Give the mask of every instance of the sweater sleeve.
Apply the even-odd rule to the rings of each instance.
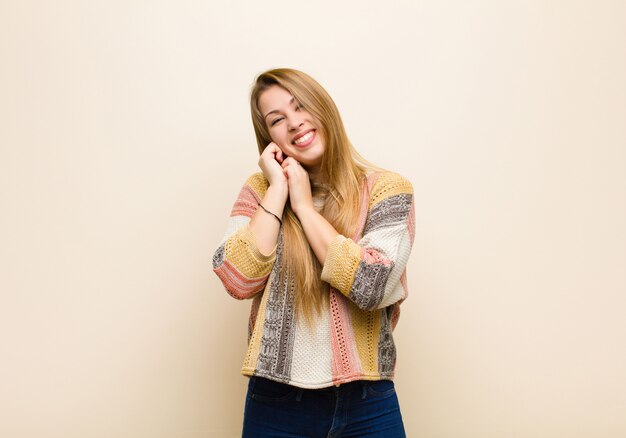
[[[414,239],[414,220],[413,187],[407,179],[395,173],[387,172],[379,176],[371,190],[367,217],[361,239],[357,242],[340,234],[331,241],[323,266],[321,278],[356,304],[361,310],[373,310],[383,308],[405,299],[408,293],[405,279],[406,267]]]
[[[244,299],[251,298],[264,289],[276,258],[276,246],[269,255],[262,254],[258,248],[254,235],[249,227],[249,223],[257,208],[257,204],[267,189],[267,181],[261,173],[256,173],[249,178],[243,186],[231,211],[226,231],[219,246],[213,256],[213,269],[224,285],[227,292],[236,299]]]

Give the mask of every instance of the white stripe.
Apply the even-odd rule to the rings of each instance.
[[[391,227],[383,228],[367,233],[358,243],[361,247],[369,247],[376,250],[384,257],[394,262],[394,267],[391,271],[387,280],[382,301],[377,308],[383,308],[393,303],[406,296],[406,292],[399,280],[407,264],[411,250],[410,236],[405,223]]]
[[[332,350],[331,346],[332,342],[330,324],[330,310],[328,305],[323,308],[320,316],[313,324],[313,332],[298,317],[294,342],[293,353],[293,357],[291,363],[291,381],[301,386],[307,386],[314,387],[321,382],[332,382]]]
[[[223,236],[223,237],[218,246],[221,246],[227,239],[229,237],[233,234],[239,229],[248,224],[251,219],[250,217],[241,215],[242,216],[234,216],[229,218],[226,231]]]

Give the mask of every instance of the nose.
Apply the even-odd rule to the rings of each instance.
[[[303,121],[301,116],[297,114],[294,114],[288,118],[289,129],[292,130],[290,131],[296,130],[303,125]]]

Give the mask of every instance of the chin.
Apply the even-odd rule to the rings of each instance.
[[[321,164],[321,160],[318,160],[314,161],[301,161],[301,164],[306,168],[316,168],[320,166]]]

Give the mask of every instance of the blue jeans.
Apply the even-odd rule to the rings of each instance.
[[[382,437],[387,438],[406,437],[397,396],[393,381],[387,380],[371,381],[359,380],[336,386],[319,389],[305,389],[259,377],[253,375],[249,381],[244,413],[242,438],[285,437],[295,438],[308,437],[320,438],[349,437]]]

